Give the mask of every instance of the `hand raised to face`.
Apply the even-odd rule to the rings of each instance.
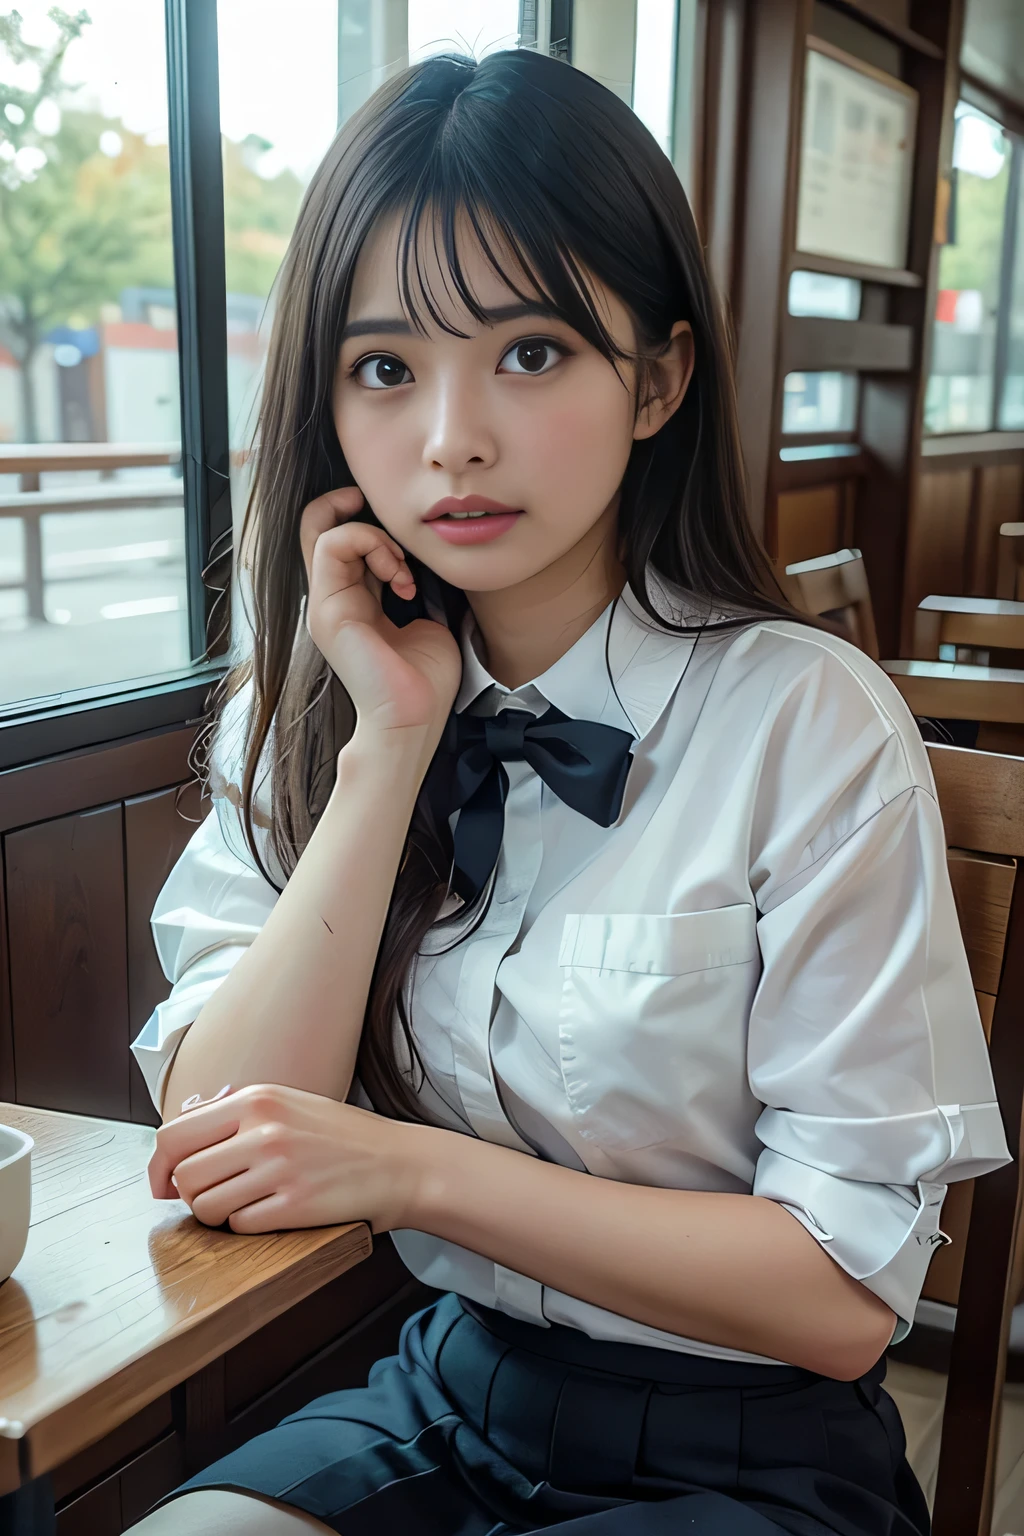
[[[385,582],[399,597],[410,599],[416,587],[401,546],[380,528],[351,520],[363,507],[362,493],[355,487],[328,492],[305,507],[299,528],[308,584],[306,623],[311,637],[351,696],[357,712],[357,730],[384,734],[411,728],[428,732],[434,746],[456,695],[461,675],[461,658],[457,642],[445,625],[421,618],[399,628],[384,615],[380,599]]]

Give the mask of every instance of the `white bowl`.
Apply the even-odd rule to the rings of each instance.
[[[34,1143],[32,1137],[12,1127],[0,1125],[0,1282],[8,1278],[22,1258],[29,1230],[31,1207],[31,1153]]]

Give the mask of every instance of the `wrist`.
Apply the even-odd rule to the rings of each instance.
[[[436,737],[425,728],[413,727],[391,732],[376,732],[369,728],[362,731],[358,728],[338,755],[337,783],[384,785],[391,791],[407,787],[417,792],[436,747]]]
[[[466,1140],[458,1133],[430,1125],[400,1122],[401,1172],[394,1185],[401,1193],[396,1203],[392,1228],[406,1228],[439,1235],[444,1223],[443,1213],[452,1197],[451,1178],[456,1162],[452,1155],[455,1142]]]

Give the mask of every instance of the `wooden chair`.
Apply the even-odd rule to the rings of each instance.
[[[931,595],[922,600],[915,614],[913,640],[913,655],[920,660],[939,660],[941,646],[948,645],[987,652],[991,649],[1024,650],[1024,601],[980,597]],[[976,658],[957,654],[956,660],[971,663]],[[976,660],[987,663],[987,655]]]
[[[834,619],[845,628],[848,638],[874,660],[879,660],[879,649],[867,577],[861,552],[856,549],[843,549],[818,558],[787,565],[785,589],[793,602],[807,613]]]
[[[911,711],[918,719],[979,721],[976,745],[979,750],[1024,756],[1024,670],[946,662],[915,660],[893,660],[880,663],[901,693]]]
[[[1000,525],[998,545],[996,596],[1002,599],[1024,601],[1024,522],[1008,522]]]
[[[933,1516],[933,1536],[989,1536],[994,1489],[995,1461],[1011,1314],[1021,1290],[1020,1243],[1022,1192],[1020,1138],[1024,1080],[1024,760],[949,746],[928,746],[949,848],[949,866],[967,951],[989,1047],[996,1088],[1013,1163],[977,1181],[952,1186],[943,1210],[942,1227],[953,1241],[936,1252],[923,1294],[956,1305]]]

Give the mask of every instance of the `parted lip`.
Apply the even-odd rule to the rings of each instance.
[[[443,498],[434,504],[424,516],[423,521],[433,520],[450,512],[515,512],[521,510],[484,496],[470,495],[463,498],[450,496]]]

